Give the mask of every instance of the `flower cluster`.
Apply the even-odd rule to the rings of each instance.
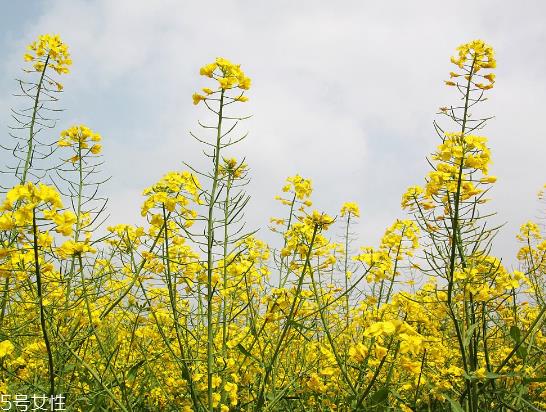
[[[176,212],[181,217],[185,219],[185,225],[189,227],[192,225],[197,215],[196,211],[188,207],[192,201],[198,204],[202,201],[200,199],[201,187],[198,178],[193,174],[187,171],[181,172],[171,172],[162,177],[159,182],[144,190],[143,194],[146,198],[141,209],[141,215],[146,216],[150,214],[150,222],[156,227],[162,226],[164,219],[161,209],[165,209],[166,212]],[[153,209],[159,209],[159,211],[151,212]]]
[[[76,155],[69,160],[74,162],[89,154],[100,154],[102,150],[102,145],[98,143],[103,138],[98,134],[85,125],[75,125],[61,132],[58,144],[59,147],[71,147],[76,151]]]
[[[360,210],[358,204],[354,202],[347,202],[342,205],[341,211],[341,215],[342,217],[346,216],[351,217],[360,217]]]
[[[203,66],[200,70],[200,74],[213,79],[219,83],[217,89],[203,88],[204,94],[194,93],[192,97],[195,106],[200,102],[214,97],[218,93],[222,93],[223,97],[225,91],[233,89],[239,89],[240,93],[234,97],[228,97],[233,101],[247,102],[248,98],[244,95],[244,91],[249,90],[251,83],[251,79],[241,70],[240,65],[237,65],[222,57],[218,57],[214,62]]]
[[[467,82],[471,83],[477,88],[483,90],[487,90],[492,88],[495,82],[495,73],[481,74],[476,74],[482,69],[491,69],[496,68],[496,61],[494,57],[494,53],[493,48],[481,40],[475,40],[461,45],[457,48],[458,52],[458,57],[451,57],[451,62],[458,66],[458,68],[462,69],[464,73],[450,72],[450,79],[456,79],[463,76]],[[457,86],[456,81],[450,80],[445,82],[449,86]],[[476,75],[482,78],[488,82],[484,83],[475,80]]]
[[[238,179],[244,176],[248,169],[247,164],[243,162],[239,163],[236,158],[224,158],[222,163],[219,167],[219,174],[222,176],[227,176],[233,179]]]
[[[59,35],[45,34],[39,36],[39,38],[28,46],[29,51],[24,57],[26,61],[33,62],[33,67],[36,72],[43,72],[48,66],[55,70],[58,74],[65,74],[69,72],[69,67],[72,63],[67,45],[62,41]]]
[[[444,141],[438,147],[432,158],[435,162],[433,171],[429,172],[425,188],[418,186],[411,186],[402,197],[402,207],[406,209],[415,210],[419,207],[426,210],[436,207],[433,199],[437,198],[445,205],[453,194],[459,193],[460,199],[467,200],[481,194],[483,190],[478,187],[482,185],[486,185],[496,182],[496,177],[487,174],[491,159],[490,149],[486,146],[487,140],[484,136],[464,135],[460,133],[446,133]],[[475,175],[481,171],[481,178]]]

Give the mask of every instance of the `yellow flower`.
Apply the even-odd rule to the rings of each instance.
[[[101,135],[95,132],[87,126],[81,124],[79,125],[74,125],[67,129],[61,132],[59,141],[57,143],[59,147],[75,147],[77,154],[83,149],[89,149],[89,152],[93,154],[97,154],[101,152],[102,146],[98,144],[92,145],[90,149],[90,142],[100,142],[102,139]],[[79,160],[79,156],[77,155],[68,160],[75,162]]]
[[[197,93],[194,93],[192,96],[194,106],[195,105],[197,105],[200,101],[205,100],[205,96],[201,95]]]
[[[360,210],[358,204],[354,202],[347,202],[342,205],[341,212],[341,216],[351,215],[355,217],[360,217]]]
[[[6,200],[2,206],[3,210],[11,210],[18,201],[25,204],[31,208],[35,207],[39,204],[47,204],[54,208],[63,208],[59,193],[53,187],[40,183],[36,186],[30,182],[18,185],[12,188],[6,195]]]
[[[221,394],[216,392],[213,392],[212,397],[212,403],[214,408],[216,408],[218,405],[221,399]]]
[[[303,200],[310,197],[312,193],[312,180],[303,178],[299,175],[295,175],[286,179],[287,183],[283,188],[283,192],[287,192],[291,191],[295,194],[297,199]]]
[[[358,343],[354,346],[349,347],[349,355],[350,359],[354,362],[360,363],[364,361],[366,358],[368,354],[368,350],[366,346],[362,343]]]
[[[234,158],[228,158],[230,159],[223,158],[223,163],[219,167],[219,171],[220,175],[224,176],[229,175],[236,179],[241,177],[247,171],[247,167],[246,163],[242,163],[238,164],[238,161]]]
[[[96,253],[96,249],[90,246],[85,242],[76,242],[72,240],[68,240],[61,245],[57,250],[59,254],[62,258],[65,258],[76,255],[80,255],[86,253]]]
[[[214,71],[217,67],[217,65],[216,63],[212,63],[204,66],[200,69],[200,75],[203,75],[211,78]]]
[[[33,65],[35,71],[41,72],[47,68],[45,63],[47,60],[47,67],[51,67],[59,74],[64,74],[69,72],[68,68],[72,63],[67,45],[60,39],[59,35],[46,34],[44,35],[40,35],[37,40],[30,44],[28,47],[29,52],[24,57],[25,61],[31,61],[35,62]]]
[[[306,223],[313,227],[317,225],[319,229],[327,229],[334,221],[334,219],[326,214],[319,212],[316,210],[314,210],[311,215],[308,215],[305,220],[306,220]]]
[[[102,145],[98,144],[96,144],[91,147],[90,152],[93,154],[98,154],[100,153],[102,149]]]
[[[451,62],[458,66],[463,72],[465,79],[470,80],[478,88],[485,90],[491,89],[494,83],[495,75],[491,73],[481,76],[489,81],[488,85],[476,83],[471,79],[472,75],[483,69],[492,69],[496,67],[496,61],[494,57],[494,52],[491,46],[488,45],[481,40],[474,40],[468,43],[460,45],[457,49],[458,53],[458,57],[451,57]],[[450,76],[451,78],[460,76],[460,74],[451,71]],[[453,86],[455,84],[450,81],[446,81],[447,85]]]
[[[44,211],[44,216],[46,219],[54,221],[56,225],[55,231],[68,237],[72,232],[73,226],[77,219],[75,214],[70,211],[66,211],[61,214],[54,211],[48,211]]]
[[[307,386],[312,390],[318,392],[325,392],[327,389],[327,387],[322,380],[322,378],[316,373],[312,373],[309,378],[307,382]]]
[[[375,356],[378,360],[382,360],[387,354],[388,353],[388,349],[376,343],[374,348],[374,352]]]
[[[371,337],[376,337],[382,335],[388,335],[394,333],[396,329],[396,325],[391,321],[387,321],[383,322],[378,322],[374,323],[370,326],[364,331],[364,336]]]
[[[248,90],[250,87],[251,81],[241,69],[239,65],[234,64],[225,58],[219,57],[214,62],[201,67],[200,74],[207,77],[215,79],[218,83],[220,90],[227,90],[237,88],[244,90]],[[194,104],[197,104],[206,97],[197,93],[196,92],[193,96],[193,100]],[[243,95],[233,98],[234,101],[239,101],[244,102],[249,99]],[[203,91],[207,96],[215,92],[211,88],[202,88]]]
[[[5,341],[0,342],[0,358],[2,358],[13,353],[14,349],[14,345],[8,340],[3,340]]]
[[[481,184],[482,183],[495,183],[497,181],[497,177],[493,176],[485,176],[480,179]]]
[[[482,367],[478,369],[474,372],[475,377],[482,380],[485,379],[487,370],[483,367]]]

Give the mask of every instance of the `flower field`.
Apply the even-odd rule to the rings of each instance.
[[[493,47],[478,39],[458,46],[451,59],[452,71],[445,82],[454,99],[439,110],[446,129],[436,124],[437,147],[427,158],[431,171],[401,196],[401,219],[394,219],[375,248],[355,243],[354,228],[360,216],[359,204],[340,200],[341,210],[327,214],[312,207],[313,181],[299,175],[288,177],[275,198],[285,210],[258,233],[246,227],[244,217],[250,199],[244,190],[251,176],[252,159],[243,159],[237,144],[247,136],[238,130],[252,108],[252,81],[242,66],[220,57],[196,70],[209,84],[191,97],[207,119],[190,134],[201,144],[210,168],[202,170],[188,164],[180,170],[170,171],[144,192],[140,210],[147,223],[142,226],[106,222],[107,202],[102,191],[101,165],[109,160],[101,145],[102,136],[87,125],[72,125],[52,136],[64,89],[62,82],[72,66],[69,48],[58,35],[45,34],[31,43],[24,55],[24,76],[16,83],[22,108],[13,109],[14,127],[2,146],[12,154],[11,164],[3,165],[0,219],[0,406],[2,410],[139,411],[454,411],[546,411],[546,234],[543,221],[523,223],[519,233],[518,270],[507,268],[491,251],[498,228],[488,225],[487,196],[497,177],[488,174],[492,156],[484,133],[490,116],[481,112],[481,104],[495,84],[496,61]],[[272,231],[279,243],[271,246],[259,238],[262,231]],[[536,201],[544,208],[544,186]]]

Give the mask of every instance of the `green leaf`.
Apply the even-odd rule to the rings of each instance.
[[[450,398],[446,398],[449,400],[451,407],[451,411],[454,412],[464,412],[463,408],[462,407],[458,401]]]
[[[474,323],[476,324],[472,324],[464,333],[464,336],[463,343],[465,347],[469,347],[468,346],[476,329],[479,325],[478,323]]]
[[[520,345],[517,350],[516,353],[520,358],[524,358],[526,357],[528,353],[526,348],[521,344],[521,330],[516,326],[514,325],[510,327],[510,335],[511,337],[514,341],[516,345]]]
[[[521,333],[520,328],[514,325],[510,327],[510,335],[517,345],[521,340]]]
[[[138,362],[130,368],[127,374],[127,378],[130,380],[134,380],[136,378],[138,370],[146,361],[147,360],[142,360]]]
[[[387,387],[383,387],[375,392],[369,399],[369,403],[372,405],[378,405],[386,401],[388,397],[389,393],[389,389]]]
[[[490,371],[486,373],[486,378],[489,379],[497,379],[501,377],[502,375]]]
[[[236,348],[246,356],[252,359],[257,362],[259,362],[259,360],[254,357],[240,342],[239,344],[237,344]]]
[[[522,345],[517,349],[516,354],[522,359],[527,357],[528,351],[527,353],[527,348]]]

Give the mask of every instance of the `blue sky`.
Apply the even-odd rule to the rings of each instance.
[[[492,223],[506,223],[497,240],[496,253],[511,263],[517,247],[515,236],[520,224],[538,215],[536,193],[546,181],[544,158],[546,142],[542,120],[546,98],[546,55],[542,52],[546,39],[543,2],[464,1],[442,5],[434,1],[399,2],[355,1],[338,2],[281,0],[274,2],[239,1],[205,2],[122,0],[5,1],[0,18],[0,90],[0,130],[6,139],[10,106],[19,104],[10,95],[17,89],[13,78],[20,76],[25,46],[41,33],[58,32],[69,46],[74,62],[72,72],[64,78],[65,92],[59,105],[65,109],[54,135],[74,123],[84,123],[104,136],[105,174],[113,177],[103,189],[110,199],[111,223],[139,222],[140,192],[170,170],[183,169],[182,161],[206,168],[199,146],[189,135],[205,112],[191,103],[191,94],[207,84],[198,74],[199,67],[220,55],[240,64],[253,81],[246,110],[254,116],[242,128],[251,134],[231,155],[247,158],[253,179],[247,190],[253,198],[246,211],[250,227],[265,227],[270,217],[282,212],[272,197],[279,192],[286,177],[298,173],[313,180],[315,207],[335,215],[345,200],[360,203],[363,215],[356,230],[360,245],[374,245],[392,220],[405,215],[400,209],[400,197],[408,186],[422,183],[428,168],[425,157],[439,142],[432,125],[439,107],[456,103],[457,93],[442,85],[452,68],[449,59],[458,45],[478,37],[495,47],[498,63],[496,86],[477,115],[496,115],[483,132],[490,140],[494,162],[491,172],[499,177],[488,208],[498,212]]]

